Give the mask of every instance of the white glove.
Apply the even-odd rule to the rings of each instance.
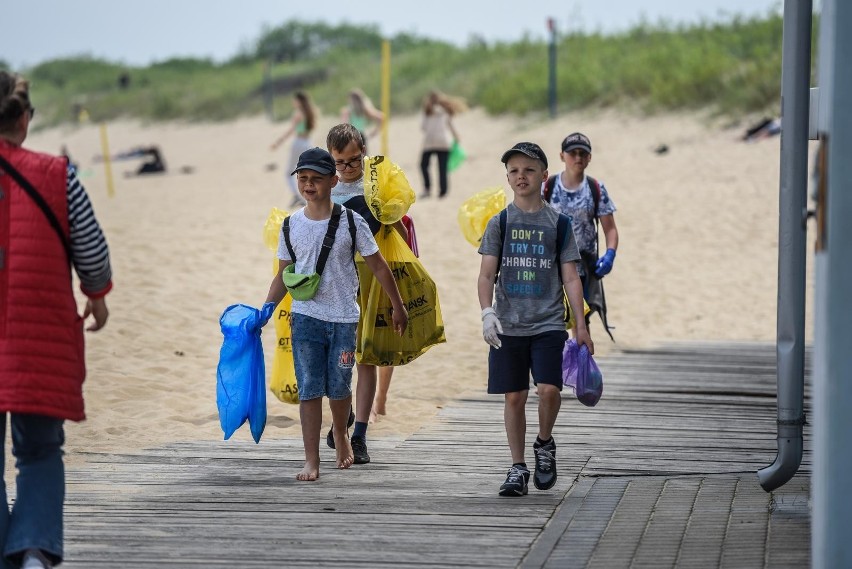
[[[488,307],[482,310],[481,316],[483,324],[483,335],[484,339],[488,344],[496,349],[500,348],[502,344],[498,334],[502,334],[503,330],[495,310],[491,307]]]

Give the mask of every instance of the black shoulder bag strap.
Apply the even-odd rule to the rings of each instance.
[[[321,275],[323,271],[336,235],[339,224],[342,209],[339,204],[334,204],[328,227],[321,248],[320,254],[316,265],[315,272]],[[295,265],[296,257],[289,238],[290,227],[289,226],[290,217],[289,216],[282,222],[282,231],[284,235],[285,244],[292,261]],[[354,235],[354,224],[350,223],[350,233]],[[351,213],[348,218],[352,220]],[[354,238],[353,240],[353,252],[354,250]]]
[[[316,273],[320,275],[322,274],[332,247],[334,243],[342,211],[340,204],[335,203],[332,212],[325,237],[322,244],[320,253],[315,270]]]
[[[70,243],[65,235],[61,225],[55,214],[41,195],[24,176],[13,167],[7,160],[0,156],[0,166],[31,198],[42,211],[59,238],[65,250],[67,258],[70,264],[72,257]]]

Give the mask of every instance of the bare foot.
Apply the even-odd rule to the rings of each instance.
[[[319,477],[319,469],[318,465],[313,466],[306,462],[304,468],[296,475],[296,479],[300,481],[316,481]]]
[[[376,398],[373,403],[371,412],[380,415],[386,415],[386,399],[382,399]]]
[[[335,443],[337,466],[340,469],[346,469],[350,468],[354,461],[354,455],[349,438],[345,434],[345,433],[339,436],[335,432]]]
[[[369,422],[371,424],[375,423],[378,419],[378,416],[375,410],[376,409],[372,409],[370,413]]]

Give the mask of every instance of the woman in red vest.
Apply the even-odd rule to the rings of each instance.
[[[0,443],[5,440],[8,414],[10,418],[12,446],[18,471],[16,500],[10,513],[4,480],[0,485],[0,568],[10,565],[41,569],[63,561],[63,507],[65,484],[62,450],[65,420],[79,421],[85,419],[82,390],[85,373],[83,333],[84,321],[90,314],[95,320],[87,329],[93,331],[103,328],[109,315],[105,298],[112,285],[108,247],[84,189],[66,158],[37,153],[22,147],[35,111],[30,102],[28,83],[17,75],[0,71]],[[83,316],[79,316],[72,286],[71,266],[77,274],[87,301]],[[0,475],[5,465],[5,455],[0,449]]]

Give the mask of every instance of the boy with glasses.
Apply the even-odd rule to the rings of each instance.
[[[361,132],[354,125],[346,123],[337,125],[330,130],[327,137],[327,148],[334,161],[339,181],[332,191],[332,200],[359,214],[366,221],[375,236],[382,226],[369,209],[364,196],[364,160],[366,149]],[[377,389],[377,366],[357,363],[356,403],[354,417],[350,414],[349,427],[354,422],[354,429],[351,440],[355,464],[365,464],[371,461],[367,448],[366,434],[372,408]],[[371,274],[363,265],[359,265],[360,290],[359,301],[362,315],[367,303],[366,295]],[[380,367],[378,371],[383,384],[389,384],[393,371],[393,367]],[[408,240],[408,233],[401,220],[392,225],[400,233],[404,239]],[[335,447],[333,427],[329,429],[326,439],[327,445],[331,448]],[[362,330],[359,325],[358,334]]]
[[[612,271],[619,238],[614,216],[616,209],[604,184],[585,174],[592,157],[592,147],[589,138],[581,132],[570,133],[561,143],[560,159],[564,164],[564,171],[549,178],[542,188],[543,198],[557,211],[569,216],[581,256],[578,269],[583,286],[584,297],[590,308],[600,314],[605,329],[612,338],[606,318],[606,306],[601,279]],[[598,221],[602,227],[606,244],[606,252],[598,257]],[[588,325],[591,311],[586,319]]]

